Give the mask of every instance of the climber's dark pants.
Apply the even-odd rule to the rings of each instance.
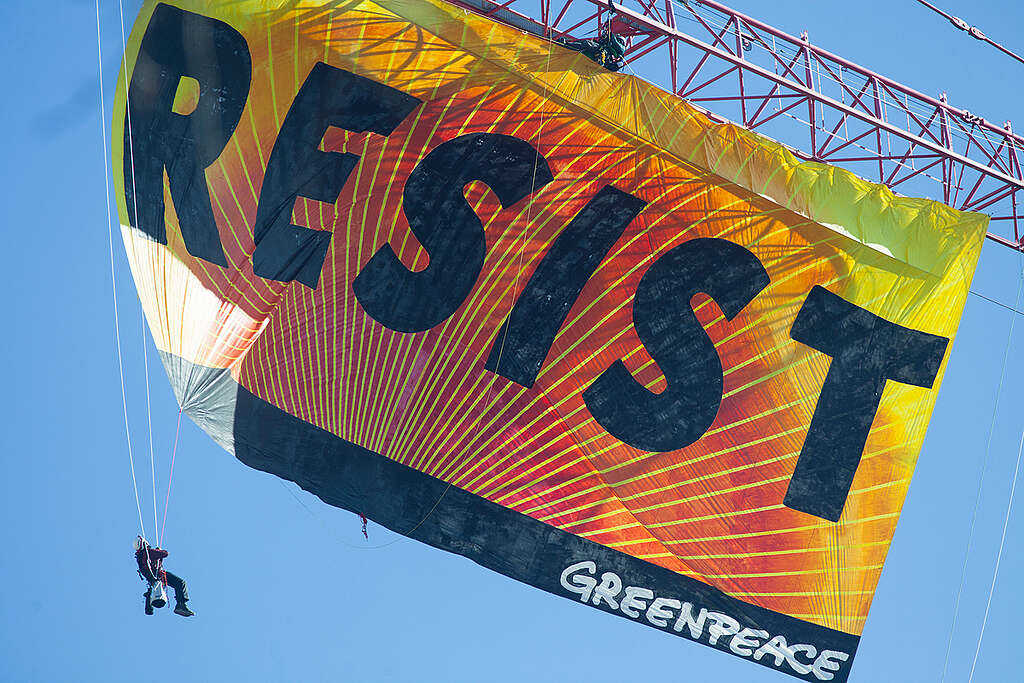
[[[186,582],[181,578],[171,572],[165,570],[167,585],[174,590],[176,603],[180,603],[187,602],[189,599]]]

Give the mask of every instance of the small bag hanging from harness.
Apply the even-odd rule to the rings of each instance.
[[[151,584],[149,589],[150,601],[151,605],[156,608],[161,608],[165,606],[167,602],[165,588],[163,582],[158,579],[155,583]]]

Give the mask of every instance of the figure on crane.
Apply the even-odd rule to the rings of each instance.
[[[625,38],[607,29],[594,39],[569,40],[557,40],[560,44],[569,49],[580,52],[601,66],[615,73],[625,66],[625,53],[627,45]]]
[[[186,583],[182,578],[164,569],[162,563],[169,553],[163,549],[151,547],[143,537],[137,536],[134,545],[139,574],[149,584],[144,594],[145,600],[145,614],[150,615],[154,614],[153,607],[160,608],[166,604],[166,594],[165,587],[170,586],[174,591],[176,603],[174,613],[186,617],[194,616],[194,612],[186,605],[189,599]]]

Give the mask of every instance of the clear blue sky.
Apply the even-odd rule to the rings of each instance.
[[[115,348],[97,84],[96,36],[93,0],[0,3],[5,98],[1,113],[5,142],[0,164],[7,301],[4,310],[0,504],[0,681],[614,681],[657,680],[784,681],[781,674],[522,585],[456,556],[401,538],[371,524],[369,544],[360,535],[358,518],[234,460],[189,421],[183,424],[167,524],[168,567],[188,578],[199,617],[186,621],[165,611],[146,619],[130,547],[138,524],[128,467]],[[929,432],[866,626],[851,681],[939,681],[979,480],[984,485],[946,681],[966,681],[978,637],[1024,422],[1024,319],[1015,321],[1004,378],[1000,381],[1012,313],[979,297],[970,296]],[[932,95],[947,90],[952,103],[999,122],[1019,116],[1024,131],[1024,67],[965,35],[910,0],[831,2],[734,0],[733,6],[798,35],[805,28],[815,43]],[[1024,501],[1016,501],[975,678],[976,682],[1017,681],[1024,547]],[[152,525],[141,320],[119,238],[115,250],[130,418],[146,521]],[[1024,52],[1019,28],[1024,12],[1017,0],[939,1],[1008,46]],[[147,336],[161,509],[177,408]],[[1010,305],[1018,294],[1019,255],[988,242],[972,289]],[[117,4],[102,1],[104,97],[109,111],[121,52]],[[987,470],[983,465],[994,410],[996,418]],[[127,2],[126,23],[133,21],[136,3]]]

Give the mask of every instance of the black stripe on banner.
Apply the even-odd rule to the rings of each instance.
[[[362,514],[393,531],[468,558],[485,567],[525,583],[753,661],[804,680],[846,682],[860,637],[811,623],[738,600],[707,584],[563,531],[492,502],[347,441],[284,412],[239,386],[235,408],[234,439],[236,457],[249,466],[292,481],[331,505]]]

